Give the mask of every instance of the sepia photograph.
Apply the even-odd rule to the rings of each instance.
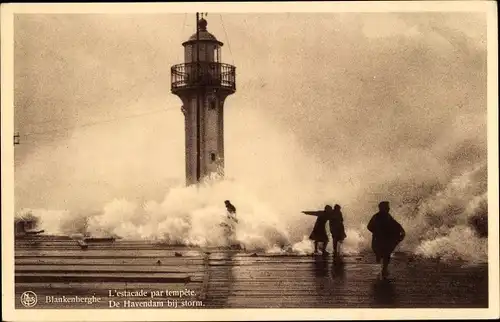
[[[146,320],[153,315],[172,320],[164,310],[186,312],[176,319],[251,319],[259,313],[223,315],[226,309],[280,309],[294,319],[293,309],[313,309],[324,318],[339,319],[338,309],[360,309],[366,319],[374,309],[429,309],[428,316],[440,317],[438,309],[474,309],[469,317],[498,317],[498,173],[497,30],[496,3],[488,2],[414,2],[406,7],[392,3],[337,3],[315,8],[318,3],[232,4],[155,4],[134,9],[123,4],[93,5],[2,5],[2,281],[7,281],[1,296],[11,304],[10,320],[55,320],[58,313],[67,320],[83,319],[81,313],[92,309],[92,319]]]

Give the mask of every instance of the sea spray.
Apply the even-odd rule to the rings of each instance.
[[[199,186],[180,186],[169,189],[162,201],[149,201],[140,205],[125,199],[115,199],[105,205],[102,212],[89,215],[64,211],[33,209],[24,209],[18,213],[18,218],[29,215],[40,219],[39,227],[51,234],[85,234],[93,236],[118,236],[126,239],[151,240],[170,245],[203,246],[228,246],[222,223],[226,215],[224,200],[228,199],[236,205],[238,222],[235,232],[235,241],[248,251],[261,251],[271,254],[293,254],[302,255],[311,254],[313,250],[312,242],[308,238],[308,233],[314,223],[315,217],[303,215],[297,210],[283,211],[283,202],[277,208],[272,198],[265,199],[234,180],[211,178]],[[432,193],[420,192],[425,196],[415,201],[392,206],[391,214],[404,226],[407,233],[406,238],[397,249],[421,256],[448,259],[461,259],[469,261],[487,261],[487,240],[484,233],[478,229],[478,217],[487,220],[486,164],[480,164],[452,178],[447,184],[433,188]],[[371,234],[366,230],[367,222],[376,209],[364,216],[352,214],[348,207],[344,214],[347,236],[342,245],[342,252],[347,255],[356,254],[370,249]]]
[[[56,235],[60,235],[83,234],[87,232],[87,222],[88,218],[87,216],[74,214],[66,210],[53,210],[39,209],[23,208],[15,215],[15,221],[20,220],[25,220],[33,217],[37,218],[36,223],[36,227],[44,230],[46,234]]]
[[[88,229],[90,233],[100,232],[123,237],[129,239],[151,239],[170,244],[177,244],[192,246],[221,246],[226,245],[227,241],[221,224],[226,216],[226,211],[223,201],[229,198],[237,207],[237,214],[238,222],[235,233],[237,241],[246,248],[255,249],[266,249],[275,245],[285,246],[289,241],[287,230],[284,224],[277,220],[279,216],[269,205],[260,201],[249,192],[234,182],[215,179],[198,186],[170,188],[162,202],[150,201],[139,207],[133,203],[123,200],[115,200],[105,206],[102,215],[89,218]]]
[[[415,254],[425,257],[436,258],[447,260],[457,259],[476,262],[487,262],[487,239],[483,238],[478,238],[474,231],[470,227],[464,226],[457,226],[452,228],[447,232],[432,239],[425,240],[420,243],[415,250]]]

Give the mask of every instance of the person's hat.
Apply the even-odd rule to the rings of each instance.
[[[378,208],[385,208],[389,207],[389,202],[387,201],[383,201],[381,202],[380,202],[378,206],[380,207]]]

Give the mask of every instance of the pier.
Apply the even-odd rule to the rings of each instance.
[[[486,308],[488,304],[488,273],[486,264],[473,264],[461,262],[444,262],[428,259],[424,260],[401,253],[396,253],[391,263],[391,274],[388,281],[381,281],[378,277],[379,267],[370,253],[342,257],[343,261],[334,261],[331,256],[286,255],[246,252],[216,248],[195,248],[173,247],[150,241],[105,241],[90,243],[88,249],[82,249],[73,239],[50,239],[39,236],[32,239],[15,240],[15,297],[19,299],[24,291],[32,291],[38,295],[37,309],[72,308],[109,308],[109,300],[117,300],[116,296],[110,298],[110,292],[137,291],[165,293],[152,299],[166,304],[186,302],[189,308]],[[76,296],[101,298],[99,303],[55,303],[53,299]],[[175,291],[188,290],[195,295],[180,299]],[[126,297],[120,301],[152,300],[148,297],[142,298]],[[24,308],[19,301],[15,301],[18,309]],[[170,296],[165,290],[171,291]]]

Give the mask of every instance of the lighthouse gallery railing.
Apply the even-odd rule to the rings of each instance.
[[[177,64],[171,67],[171,90],[190,88],[190,87],[207,86],[224,88],[232,91],[236,91],[235,74],[235,67],[228,64],[212,62],[194,62],[190,63]]]

